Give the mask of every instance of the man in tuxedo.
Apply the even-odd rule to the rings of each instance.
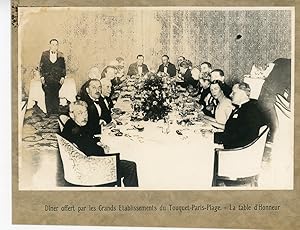
[[[226,84],[225,80],[224,71],[220,69],[215,69],[211,71],[211,82],[217,80],[221,81],[222,82],[224,87],[223,90],[225,96],[229,98],[232,91],[232,90],[230,86]]]
[[[84,84],[85,88],[85,92],[80,95],[80,99],[86,102],[88,106],[88,115],[89,119],[87,124],[93,134],[97,137],[99,137],[101,133],[101,125],[114,126],[112,122],[111,111],[113,105],[112,101],[109,96],[111,91],[111,81],[107,78],[101,80],[95,79],[90,79]]]
[[[177,59],[177,65],[176,65],[178,73],[179,73],[179,66],[182,61],[186,60],[184,56],[179,56]]]
[[[214,142],[219,144],[223,144],[224,148],[227,149],[241,147],[245,146],[255,140],[258,136],[260,127],[266,124],[266,121],[263,114],[259,108],[256,100],[249,100],[250,92],[250,86],[246,83],[238,83],[233,86],[231,97],[232,97],[232,104],[238,107],[234,110],[231,114],[225,125],[225,128],[223,132],[216,132],[214,135]]]
[[[191,86],[194,88],[197,88],[198,82],[198,80],[195,80],[192,76],[191,71],[189,67],[189,63],[185,60],[186,61],[182,61],[179,65],[179,72],[181,75],[183,79],[183,82],[179,82],[178,84],[183,87],[185,88],[189,88],[187,87]]]
[[[200,64],[200,67],[201,75],[205,75],[210,74],[212,70],[212,66],[211,63],[207,62],[204,62]]]
[[[88,124],[89,117],[88,116],[87,104],[83,101],[76,101],[71,103],[69,109],[69,114],[71,118],[66,123],[62,132],[62,136],[75,145],[83,152],[88,156],[101,156],[105,155],[105,151],[102,144],[97,139],[93,138],[93,133],[91,133]],[[123,179],[124,186],[129,187],[138,187],[138,179],[137,174],[136,163],[131,161],[124,160],[120,160],[118,167],[118,172]]]
[[[110,79],[103,78],[105,79],[101,79],[101,85],[102,87],[101,94],[99,98],[99,103],[102,112],[100,118],[102,120],[107,124],[108,124],[111,122],[112,122],[111,110],[113,107],[113,103],[111,97],[110,99],[111,89],[112,83],[108,80]]]
[[[205,105],[205,99],[210,92],[210,74],[206,74],[208,75],[204,75],[200,76],[199,80],[200,88],[199,92],[200,96],[199,101],[200,104]]]
[[[101,74],[101,79],[104,78],[108,78],[109,80],[113,80],[117,75],[117,70],[115,66],[109,66],[111,65],[107,66],[103,69],[103,70]]]
[[[102,113],[100,104],[99,103],[99,97],[100,99],[102,89],[100,80],[98,79],[89,79],[84,85],[85,88],[81,91],[80,99],[86,102],[87,105],[88,117],[87,127],[89,127],[90,132],[92,136],[96,136],[99,137],[101,133],[101,128],[100,121],[101,113]]]
[[[212,103],[213,98],[210,91],[210,75],[209,73],[206,75],[201,75],[199,79],[199,82],[200,88],[198,92],[199,101],[198,102],[202,107],[202,111],[205,115],[213,117],[211,105],[213,102]],[[211,107],[211,111],[210,109]]]
[[[137,61],[134,63],[130,64],[127,75],[129,76],[136,75],[142,76],[149,72],[149,70],[146,64],[144,64],[144,56],[142,55],[138,55],[137,57]]]
[[[65,60],[62,52],[58,51],[58,39],[51,39],[49,43],[50,45],[50,49],[43,52],[41,57],[40,64],[40,73],[42,85],[45,95],[45,101],[47,113],[47,116],[52,115],[57,115],[59,110],[59,91],[64,81],[66,74]]]
[[[159,67],[157,72],[159,73],[160,72],[169,74],[170,77],[174,77],[176,74],[176,69],[175,65],[169,62],[169,57],[167,55],[163,55],[162,58],[162,63]]]
[[[118,96],[118,95],[116,92],[117,89],[120,88],[120,85],[124,79],[121,79],[118,75],[118,71],[116,67],[114,66],[108,65],[110,66],[105,67],[101,74],[101,79],[107,79],[111,82],[111,86],[110,97],[115,99],[115,101],[117,100]]]

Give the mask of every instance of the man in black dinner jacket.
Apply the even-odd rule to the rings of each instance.
[[[160,72],[169,74],[170,77],[174,77],[176,74],[176,69],[175,65],[169,62],[169,57],[167,55],[163,55],[162,58],[162,63],[159,67],[157,72],[159,73]]]
[[[62,52],[58,51],[58,39],[51,39],[49,43],[50,45],[50,49],[43,52],[41,57],[40,64],[40,72],[42,85],[45,95],[45,101],[47,113],[48,116],[54,114],[58,114],[59,108],[59,91],[64,81],[66,75],[66,71],[65,60]]]
[[[82,89],[80,99],[86,102],[88,106],[88,124],[87,124],[93,135],[100,136],[101,132],[101,124],[107,125],[112,122],[111,110],[113,106],[113,102],[109,96],[111,91],[111,83],[109,78],[105,78],[101,80],[95,79],[91,79],[84,83],[85,89]]]
[[[195,80],[192,76],[190,68],[189,70],[189,65],[187,61],[185,60],[179,64],[179,72],[181,75],[183,79],[183,82],[178,82],[177,84],[185,88],[189,88],[187,87],[191,86],[196,89],[198,85],[198,80]]]
[[[258,136],[260,127],[266,124],[266,120],[263,114],[259,108],[256,100],[249,100],[250,92],[250,86],[246,83],[238,83],[233,86],[231,95],[232,99],[232,103],[238,107],[232,112],[232,113],[226,123],[225,128],[223,132],[218,132],[214,134],[214,142],[219,144],[223,144],[224,148],[227,149],[241,147],[245,146],[255,140]]]
[[[211,76],[211,82],[216,80],[220,80],[223,84],[223,91],[225,96],[229,98],[232,91],[231,87],[230,86],[226,84],[225,80],[224,71],[220,69],[216,69],[212,70],[210,74]]]
[[[83,152],[88,156],[101,156],[105,155],[105,151],[101,144],[98,140],[94,138],[92,133],[88,125],[88,120],[89,120],[86,102],[82,101],[76,101],[71,103],[69,109],[69,114],[71,118],[66,123],[64,127],[62,132],[62,136],[75,145]],[[136,163],[132,161],[120,160],[118,167],[118,172],[123,179],[124,186],[129,187],[138,187],[138,179],[137,174]]]
[[[113,107],[113,103],[111,98],[110,98],[112,82],[108,79],[104,78],[102,79],[101,80],[101,84],[102,88],[100,97],[99,98],[99,104],[101,108],[102,112],[100,118],[102,120],[107,124],[108,124],[111,122],[112,122],[111,110]]]
[[[88,118],[87,127],[88,125],[90,131],[93,136],[100,136],[101,132],[100,118],[101,116],[101,107],[99,103],[99,99],[101,96],[102,87],[101,86],[100,80],[96,79],[90,79],[83,85],[85,88],[81,90],[81,92],[80,99],[86,102],[87,106],[88,114]]]
[[[135,75],[144,76],[147,72],[148,74],[149,70],[146,64],[144,64],[144,56],[142,55],[138,55],[137,57],[137,61],[134,63],[130,64],[127,75],[130,76]]]

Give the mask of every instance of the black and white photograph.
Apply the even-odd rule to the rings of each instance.
[[[295,16],[294,7],[28,7],[18,7],[18,96],[18,155],[18,190],[292,190],[294,186],[294,110]]]

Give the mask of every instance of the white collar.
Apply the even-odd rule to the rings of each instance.
[[[95,101],[93,102],[99,101],[99,99],[95,99],[88,94],[88,95],[92,101]]]

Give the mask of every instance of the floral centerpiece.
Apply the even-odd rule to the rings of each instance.
[[[142,116],[144,120],[148,120],[155,121],[165,118],[171,110],[170,101],[171,100],[170,93],[168,87],[165,87],[165,83],[162,77],[154,73],[148,73],[143,79],[143,81],[137,91],[136,90],[135,99],[133,104],[134,108],[134,114],[138,114]]]

